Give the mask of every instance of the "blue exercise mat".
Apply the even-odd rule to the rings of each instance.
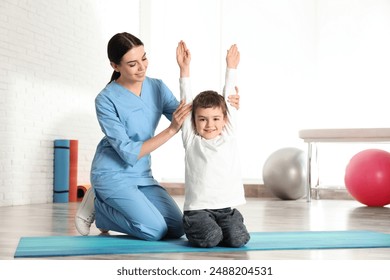
[[[301,232],[259,232],[251,233],[251,239],[246,246],[239,248],[220,247],[208,248],[199,248],[190,246],[186,239],[159,241],[146,241],[131,238],[125,235],[87,236],[58,236],[36,237],[22,237],[15,252],[15,258],[22,257],[41,257],[64,256],[93,255],[118,254],[172,253],[195,252],[229,252],[263,250],[293,250],[359,248],[383,248],[390,247],[390,234],[368,231],[305,231]]]
[[[64,203],[69,202],[69,183],[70,161],[70,140],[58,139],[54,141],[54,175],[53,198],[53,202],[58,203]]]

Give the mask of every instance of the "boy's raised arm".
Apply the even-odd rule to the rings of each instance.
[[[176,52],[177,63],[178,63],[180,70],[180,77],[179,81],[180,85],[180,99],[185,101],[187,104],[192,102],[193,99],[191,91],[190,78],[190,67],[191,55],[189,50],[184,42],[180,41],[178,44]],[[183,145],[186,147],[187,144],[194,132],[193,131],[191,123],[191,113],[183,123],[182,128],[182,135]]]
[[[176,57],[180,70],[180,78],[189,77],[190,75],[190,70],[191,54],[184,41],[180,41],[178,44],[176,52]]]
[[[225,77],[225,85],[224,89],[223,94],[228,103],[236,109],[239,109],[239,99],[240,97],[238,93],[238,89],[236,86],[237,79],[236,75],[236,70],[240,61],[240,53],[236,44],[233,44],[227,51],[226,59],[226,63],[227,67]]]

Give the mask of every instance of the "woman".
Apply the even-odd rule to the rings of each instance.
[[[121,232],[145,240],[158,240],[165,237],[178,238],[183,235],[182,220],[182,214],[178,206],[164,188],[159,185],[152,175],[150,153],[172,138],[179,130],[185,118],[191,110],[191,106],[179,103],[172,93],[161,80],[151,78],[146,76],[148,62],[142,41],[128,33],[119,33],[110,39],[107,50],[110,63],[114,71],[110,82],[99,94],[95,100],[97,117],[102,130],[105,135],[98,145],[91,167],[91,182],[93,187],[86,194],[77,212],[75,222],[77,230],[83,235],[89,235],[90,226],[96,217],[96,226],[102,230],[111,230]],[[162,114],[171,121],[169,126],[156,136],[154,134]]]
[[[169,194],[153,177],[151,169],[151,160],[150,153],[157,149],[174,136],[180,129],[183,122],[191,111],[191,105],[186,105],[184,101],[179,103],[172,93],[161,80],[151,78],[146,76],[148,62],[142,41],[129,33],[120,33],[113,36],[109,41],[107,50],[110,63],[114,71],[110,82],[98,95],[95,100],[97,117],[102,130],[105,135],[98,145],[91,167],[91,182],[93,187],[87,191],[78,209],[75,220],[76,227],[80,234],[88,236],[92,222],[96,219],[96,226],[103,231],[111,230],[124,233],[145,240],[159,240],[163,238],[179,238],[184,234],[182,222],[182,212]],[[158,134],[154,134],[162,114],[171,121],[170,125]],[[238,96],[233,96],[229,103],[238,107]]]

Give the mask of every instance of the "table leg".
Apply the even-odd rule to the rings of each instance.
[[[312,143],[310,142],[308,142],[307,161],[307,165],[306,184],[306,198],[307,202],[311,202],[311,170],[312,152]]]

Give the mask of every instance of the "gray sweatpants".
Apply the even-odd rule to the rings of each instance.
[[[243,222],[244,220],[242,214],[236,209],[224,208],[222,209],[209,210],[209,209],[200,210],[184,211],[183,220],[184,231],[189,242],[198,247],[214,247],[218,245],[230,247],[242,247],[249,241],[250,236]]]

